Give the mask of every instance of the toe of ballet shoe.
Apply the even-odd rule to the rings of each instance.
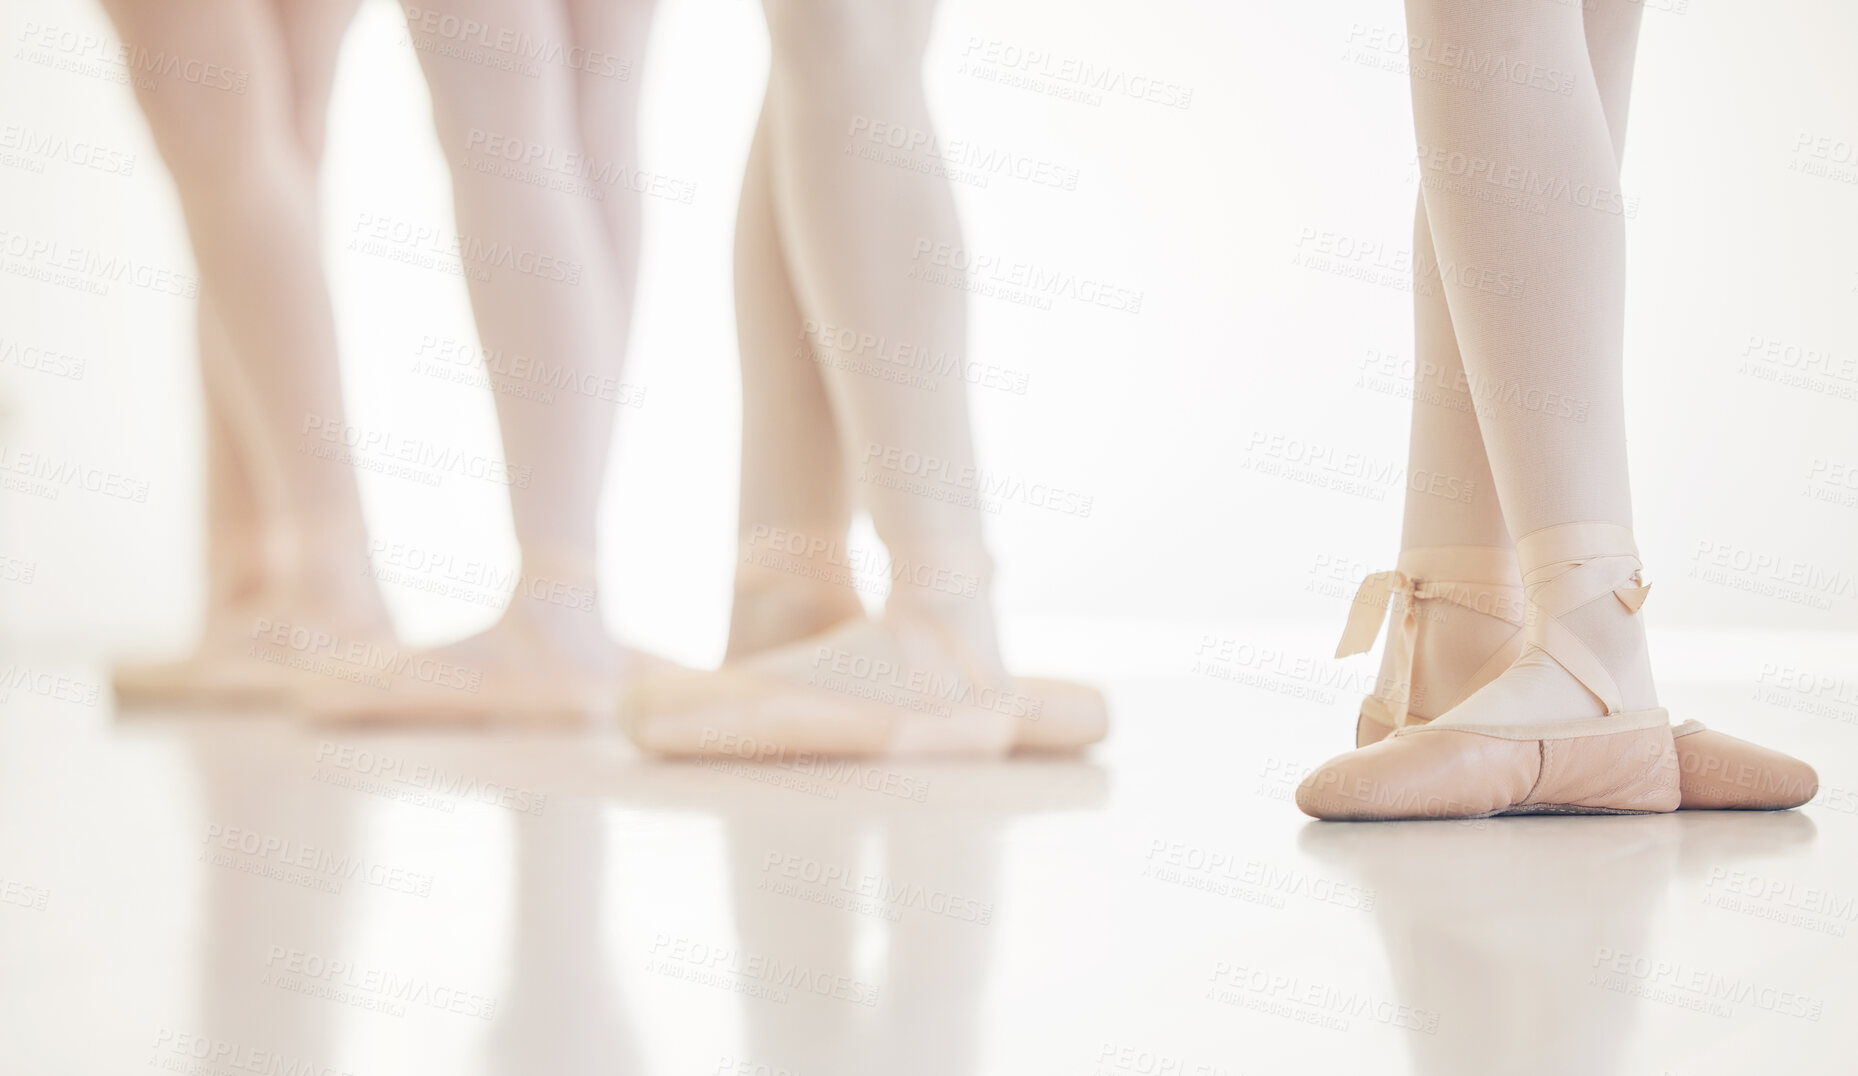
[[[1811,765],[1794,757],[1713,730],[1705,729],[1676,739],[1680,773],[1681,808],[1696,810],[1786,810],[1804,805],[1818,793],[1818,776]]]
[[[1018,691],[1024,698],[1017,717],[1016,749],[1041,752],[1077,751],[1103,740],[1107,734],[1109,722],[1107,701],[1101,691],[1088,685],[1075,682],[1028,677],[1018,679]]]
[[[1540,751],[1533,741],[1513,741],[1464,732],[1436,731],[1421,735],[1396,735],[1337,757],[1312,772],[1297,788],[1298,808],[1318,819],[1342,821],[1473,818],[1496,814],[1522,801],[1534,785],[1540,769]]]

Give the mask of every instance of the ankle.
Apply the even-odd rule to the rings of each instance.
[[[1630,528],[1608,522],[1577,522],[1537,530],[1518,538],[1518,555],[1524,570],[1527,609],[1525,634],[1531,648],[1554,660],[1608,712],[1654,709],[1657,705],[1640,608],[1649,593]]]

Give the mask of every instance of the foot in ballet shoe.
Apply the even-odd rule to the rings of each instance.
[[[1511,813],[1626,814],[1669,812],[1678,806],[1678,768],[1666,714],[1651,710],[1648,727],[1561,738],[1522,739],[1419,725],[1330,761],[1307,777],[1297,790],[1297,806],[1312,817],[1329,820],[1365,821],[1478,818]]]
[[[259,593],[246,596],[233,606],[211,612],[195,652],[183,658],[161,663],[126,664],[114,670],[112,679],[118,705],[130,709],[152,706],[240,707],[289,705],[330,682],[317,672],[322,663],[320,653],[340,641],[390,646],[394,631],[376,605],[357,612],[330,610],[324,603],[281,593]]]
[[[1804,805],[1816,795],[1819,783],[1814,768],[1799,759],[1708,729],[1697,721],[1687,721],[1673,729],[1681,776],[1682,808],[1696,810],[1788,810]]]
[[[1525,593],[1523,652],[1511,666],[1434,722],[1406,726],[1386,739],[1331,761],[1310,775],[1298,790],[1299,807],[1314,817],[1333,819],[1456,818],[1515,813],[1633,813],[1672,811],[1679,805],[1679,768],[1667,712],[1656,705],[1638,612],[1647,594],[1629,530],[1612,524],[1578,523],[1531,532],[1516,543]]]
[[[765,556],[739,562],[725,668],[751,664],[756,657],[865,621],[862,605],[851,588],[798,573],[783,573],[767,565]],[[1074,682],[1029,677],[1016,679],[1012,691],[1023,699],[1013,749],[1038,753],[1076,752],[1103,739],[1108,729],[1107,704],[1098,689]]]
[[[995,661],[984,660],[949,627],[922,613],[891,608],[881,620],[857,619],[800,642],[758,654],[709,673],[682,673],[645,679],[628,693],[622,707],[622,724],[641,749],[671,756],[724,755],[778,760],[799,752],[843,756],[937,756],[991,758],[1005,755],[1018,741],[1021,724],[1038,724],[1056,706],[1103,709],[1100,695],[1070,685],[1048,698],[1029,694],[1025,683],[1005,676]]]
[[[803,574],[804,563],[792,571],[783,571],[770,553],[750,550],[737,565],[725,662],[735,662],[818,635],[851,620],[864,618],[865,610],[853,587]]]
[[[1016,680],[1018,693],[1025,699],[1025,713],[1018,721],[1014,749],[1030,753],[1073,753],[1104,740],[1109,726],[1107,701],[1100,690],[1087,684],[1046,678],[1021,677]]]
[[[384,653],[369,660],[374,674],[306,701],[312,720],[336,724],[456,726],[497,726],[576,729],[596,727],[609,719],[628,682],[676,667],[663,659],[613,643],[591,601],[570,608],[519,593],[495,625],[476,635],[433,650]]]
[[[1493,680],[1520,656],[1523,647],[1521,574],[1513,551],[1504,548],[1433,547],[1404,551],[1396,570],[1368,576],[1361,585],[1337,657],[1364,652],[1374,644],[1383,608],[1397,627],[1390,629],[1377,693],[1364,698],[1357,721],[1357,747],[1381,741],[1401,727],[1425,725]],[[1693,720],[1673,728],[1680,766],[1681,808],[1779,810],[1801,806],[1815,794],[1818,779],[1809,765],[1784,754],[1704,728]]]

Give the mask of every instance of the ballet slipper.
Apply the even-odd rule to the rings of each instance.
[[[1403,551],[1396,570],[1367,576],[1358,591],[1337,657],[1366,652],[1377,639],[1381,610],[1400,613],[1400,628],[1390,633],[1388,645],[1396,654],[1389,664],[1399,671],[1387,694],[1364,697],[1357,722],[1357,747],[1380,741],[1402,727],[1429,723],[1433,718],[1416,713],[1410,699],[1415,655],[1421,645],[1450,645],[1421,630],[1427,600],[1440,600],[1517,626],[1507,640],[1464,683],[1435,706],[1442,713],[1492,680],[1520,654],[1523,644],[1520,611],[1522,587],[1506,580],[1519,578],[1513,553],[1507,549],[1475,547],[1438,547]],[[1803,805],[1817,792],[1817,777],[1811,766],[1788,755],[1712,730],[1693,720],[1672,728],[1679,756],[1681,809],[1787,810]]]
[[[616,708],[628,682],[676,668],[665,659],[614,643],[606,632],[597,603],[592,559],[571,551],[532,546],[524,549],[522,580],[504,613],[490,629],[456,643],[428,651],[386,656],[387,676],[324,693],[306,704],[313,721],[335,724],[457,726],[582,729],[604,725]]]
[[[757,566],[754,572],[738,570],[726,665],[737,665],[753,659],[755,655],[815,637],[864,619],[862,607],[850,590],[807,579],[797,581]],[[1018,677],[1016,691],[1028,700],[1013,744],[1015,750],[1044,753],[1077,751],[1102,740],[1108,732],[1108,707],[1100,691],[1087,685],[1053,679]],[[692,673],[690,679],[700,679],[707,674]]]
[[[1809,802],[1818,791],[1818,778],[1811,765],[1787,755],[1704,727],[1701,723],[1691,719],[1672,729],[1681,773],[1681,808],[1719,810],[1789,810]]]
[[[174,661],[124,664],[112,670],[112,686],[119,709],[165,706],[244,707],[288,704],[300,688],[300,677],[290,670],[234,652],[218,653],[202,649]]]
[[[222,708],[288,706],[330,681],[319,672],[314,648],[301,645],[307,639],[392,640],[392,627],[383,620],[307,612],[319,603],[273,591],[249,596],[212,615],[193,654],[166,662],[124,664],[113,671],[112,684],[119,707],[126,709],[175,706]]]
[[[1076,752],[1105,739],[1109,727],[1107,702],[1100,690],[1087,684],[1046,678],[1019,677],[1016,681],[1020,693],[1030,701],[1025,715],[1018,721],[1014,750],[1035,753],[1059,753]]]
[[[493,630],[459,643],[394,659],[395,673],[381,685],[348,685],[324,692],[304,703],[310,719],[316,723],[338,725],[461,727],[503,727],[570,730],[597,728],[609,719],[630,681],[677,668],[673,663],[645,652],[612,644],[606,656],[595,664],[566,660],[546,640],[526,631]]]
[[[1297,789],[1298,806],[1313,817],[1336,820],[1465,818],[1527,813],[1608,814],[1669,812],[1680,806],[1679,762],[1667,711],[1660,707],[1623,708],[1622,690],[1610,670],[1562,618],[1601,607],[1620,617],[1636,617],[1648,593],[1629,530],[1612,524],[1578,522],[1530,533],[1516,543],[1525,588],[1524,652],[1513,667],[1520,675],[1495,679],[1435,721],[1402,727],[1385,739],[1337,758],[1314,771]],[[1532,674],[1546,661],[1560,667],[1599,702],[1605,714],[1557,716],[1546,720],[1517,720],[1543,681]]]
[[[1004,756],[1020,740],[1022,727],[1039,724],[1065,707],[1047,738],[1067,739],[1108,723],[1101,696],[1086,687],[999,678],[952,631],[924,614],[890,608],[881,621],[858,619],[793,645],[768,651],[710,673],[683,673],[645,679],[628,692],[621,710],[621,724],[643,750],[671,756],[740,756],[748,744],[762,757],[789,757],[795,752],[842,756],[943,756],[990,758]]]
[[[749,549],[739,556],[734,584],[726,661],[737,661],[761,652],[785,646],[828,631],[845,622],[865,615],[864,607],[853,587],[804,574],[812,567],[804,563],[792,564],[797,558],[776,559],[776,554]],[[786,573],[762,560],[789,564],[796,570]]]
[[[1384,613],[1399,618],[1398,627],[1389,631],[1387,668],[1394,669],[1393,681],[1380,684],[1381,691],[1364,698],[1357,721],[1357,748],[1379,741],[1410,722],[1423,722],[1445,711],[1510,666],[1522,650],[1522,590],[1514,552],[1507,548],[1452,546],[1403,550],[1394,570],[1367,575],[1357,592],[1336,657],[1340,658],[1368,651],[1376,640]],[[1428,606],[1443,602],[1511,627],[1496,650],[1485,655],[1480,666],[1450,695],[1438,696],[1430,689],[1423,700],[1413,699],[1414,663]],[[1428,717],[1413,713],[1416,704],[1430,709]],[[1465,666],[1478,658],[1472,654],[1452,665]],[[1433,646],[1445,645],[1428,631],[1426,640]]]

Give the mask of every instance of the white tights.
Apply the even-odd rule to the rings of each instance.
[[[209,624],[231,606],[264,594],[312,599],[354,623],[383,623],[378,596],[366,577],[366,535],[354,473],[348,465],[300,451],[307,423],[345,423],[333,321],[318,244],[317,170],[336,55],[356,1],[106,0],[106,7],[126,45],[160,54],[188,56],[246,77],[243,92],[232,92],[207,80],[157,79],[152,88],[138,82],[138,99],[176,186],[200,270],[199,339],[207,419]]]
[[[873,5],[847,0],[763,0],[773,49],[769,82],[744,182],[736,239],[736,283],[743,386],[743,465],[739,530],[747,563],[739,567],[731,649],[737,653],[799,634],[857,609],[848,591],[802,578],[811,569],[827,569],[819,554],[802,554],[770,572],[753,558],[769,552],[769,534],[798,534],[842,549],[853,503],[864,505],[894,564],[924,565],[950,586],[893,585],[888,604],[925,610],[960,633],[984,663],[999,665],[990,598],[992,573],[979,514],[963,496],[976,466],[965,384],[951,362],[930,363],[927,381],[884,377],[885,365],[907,355],[961,356],[967,343],[964,293],[915,278],[935,250],[960,247],[960,228],[949,184],[937,174],[862,157],[858,150],[883,147],[872,132],[896,129],[918,146],[934,137],[920,73],[934,8],[933,0]]]

